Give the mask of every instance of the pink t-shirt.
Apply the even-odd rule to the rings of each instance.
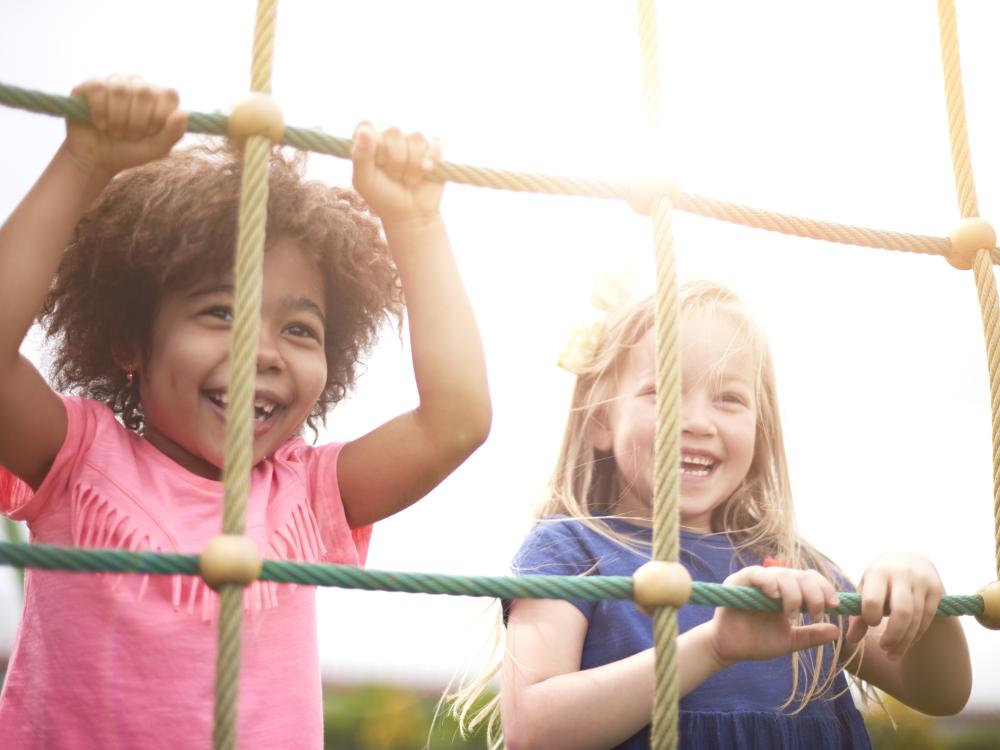
[[[17,750],[211,748],[218,598],[198,577],[72,573],[28,569],[25,580],[25,605],[0,702],[0,746]],[[44,481],[35,493],[0,467],[0,512],[28,522],[33,543],[198,553],[221,528],[222,484],[187,472],[143,439],[122,427],[108,408],[89,399],[67,398],[68,435]],[[322,748],[321,683],[317,652],[315,588],[257,581],[246,589],[238,720],[239,748]],[[349,529],[337,485],[338,443],[312,448],[296,437],[254,468],[245,531],[266,558],[361,565],[365,560],[372,527]]]

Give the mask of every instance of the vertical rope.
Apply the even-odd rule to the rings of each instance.
[[[996,565],[997,578],[1000,579],[1000,307],[989,249],[983,249],[976,253],[973,267],[982,316],[983,327],[987,350],[987,361],[991,394],[994,506]]]
[[[653,129],[659,129],[662,125],[661,82],[661,67],[659,54],[658,31],[656,15],[656,0],[637,0],[637,6],[639,25],[639,39],[643,93],[648,125]]]
[[[680,388],[678,289],[672,230],[672,205],[668,198],[661,196],[654,201],[652,211],[656,264],[657,421],[655,438],[653,490],[653,560],[677,561],[679,554],[678,516]],[[677,617],[676,608],[662,607],[653,612],[653,631],[655,650],[655,680],[651,740],[653,750],[672,750],[678,742]],[[662,127],[661,81],[655,0],[637,0],[642,79],[647,120],[655,139]]]
[[[268,159],[272,143],[264,136],[252,136],[246,141],[241,182],[238,235],[234,265],[234,319],[230,358],[231,366],[224,466],[224,502],[222,532],[226,534],[243,534],[245,527],[246,506],[252,466],[253,434],[253,404],[256,368],[256,351],[259,337],[263,255],[268,199]],[[216,686],[213,743],[216,750],[235,750],[237,743],[236,727],[241,657],[243,587],[238,585],[224,585],[221,592],[216,669]],[[253,46],[251,89],[256,92],[270,93],[276,9],[276,0],[259,0]]]
[[[679,321],[678,317],[679,297],[672,228],[672,207],[668,198],[660,197],[654,203],[652,216],[656,254],[656,278],[657,416],[655,440],[653,558],[657,560],[676,561],[679,555],[678,503],[680,434],[680,395]],[[678,744],[677,610],[672,607],[661,607],[654,610],[653,629],[655,649],[655,684],[651,744],[653,750],[672,750]]]
[[[938,0],[941,53],[954,178],[961,218],[979,217],[979,212],[967,132],[955,5],[953,0]],[[991,397],[994,507],[995,529],[995,556],[997,575],[1000,579],[1000,310],[995,279],[988,250],[978,252],[974,258],[973,270],[981,311],[986,348]]]
[[[963,218],[979,216],[979,213],[968,141],[964,102],[964,96],[954,0],[938,0],[938,8],[941,51],[954,178],[960,211]]]

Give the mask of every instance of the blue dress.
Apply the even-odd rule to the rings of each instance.
[[[872,748],[863,720],[840,672],[829,695],[814,698],[803,710],[793,716],[778,710],[791,693],[792,675],[790,654],[772,660],[740,662],[716,673],[680,701],[679,748],[773,749],[780,748],[835,750]],[[608,575],[629,576],[649,558],[590,530],[578,520],[564,518],[541,521],[527,537],[513,563],[513,573],[521,575]],[[612,601],[573,601],[589,622],[582,653],[581,670],[610,663],[652,647],[652,618],[639,612],[631,601]],[[744,554],[744,560],[738,558],[726,534],[704,535],[681,530],[681,560],[695,581],[719,583],[738,569],[760,561]],[[678,611],[678,630],[682,633],[712,618],[714,607],[687,605]],[[616,531],[645,544],[649,544],[652,530],[615,519],[604,519]],[[650,747],[650,726],[618,745],[616,750],[645,750]],[[810,658],[813,652],[805,651],[799,657]],[[829,650],[825,652],[824,663],[829,664]]]

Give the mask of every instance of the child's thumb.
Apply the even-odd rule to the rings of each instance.
[[[807,625],[793,627],[791,632],[792,638],[792,652],[815,647],[834,641],[838,637],[839,629],[834,623],[815,623]]]

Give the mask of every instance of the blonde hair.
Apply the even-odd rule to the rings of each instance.
[[[747,353],[754,364],[757,419],[754,453],[747,475],[730,497],[712,513],[712,531],[728,534],[738,554],[772,555],[791,568],[814,568],[838,587],[843,575],[831,561],[801,538],[797,530],[778,405],[774,369],[767,338],[741,299],[726,286],[710,280],[692,280],[680,286],[680,315],[700,314],[711,320],[720,316],[737,328],[727,354]],[[567,516],[624,545],[634,547],[639,543],[623,536],[608,525],[605,519],[615,516],[616,504],[621,492],[613,455],[598,451],[590,437],[590,421],[602,419],[602,411],[614,396],[618,378],[629,353],[655,325],[655,301],[651,296],[610,311],[590,359],[578,371],[561,447],[545,498],[535,512],[536,523],[555,515]],[[780,710],[797,703],[791,714],[799,713],[813,698],[828,695],[839,670],[836,656],[841,647],[847,619],[839,615],[834,619],[841,633],[831,650],[818,646],[810,658],[803,659],[799,652],[792,652],[792,691]],[[503,654],[498,645],[488,671],[445,697],[464,734],[485,725],[490,748],[500,747],[499,696],[479,707],[478,698],[502,667]],[[805,673],[805,687],[800,687],[800,669]],[[825,657],[828,665],[825,677],[823,667]],[[851,657],[860,659],[860,649]]]

